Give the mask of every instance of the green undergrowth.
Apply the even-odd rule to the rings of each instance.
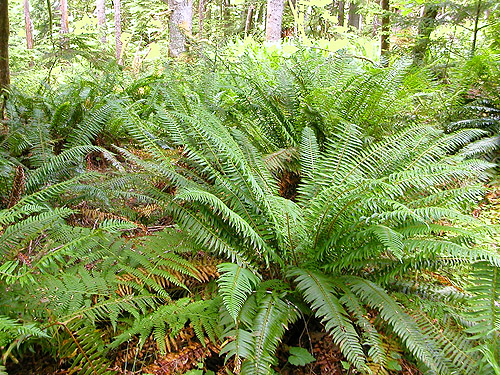
[[[500,285],[496,196],[484,187],[494,181],[497,155],[498,108],[493,95],[471,98],[469,82],[454,86],[437,82],[430,72],[402,60],[382,68],[349,55],[331,55],[301,47],[291,57],[250,51],[235,62],[206,60],[167,68],[162,72],[133,78],[117,70],[91,80],[81,77],[61,86],[40,88],[34,95],[14,90],[9,100],[0,146],[0,286],[3,290],[0,311],[0,343],[3,363],[9,365],[34,348],[57,359],[63,368],[78,374],[111,374],[121,370],[169,368],[169,359],[181,354],[193,360],[183,372],[226,370],[233,373],[267,375],[281,370],[282,340],[299,326],[323,327],[352,374],[389,374],[409,362],[426,374],[498,374],[499,358]],[[315,366],[307,347],[289,350],[288,365]],[[138,357],[153,342],[155,349],[145,360]],[[217,369],[210,367],[211,356],[222,358]],[[121,360],[124,347],[136,356]]]

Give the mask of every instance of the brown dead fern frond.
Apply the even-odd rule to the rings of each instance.
[[[25,185],[26,181],[24,169],[22,166],[18,166],[16,169],[15,175],[11,192],[8,203],[7,208],[11,208],[12,207],[19,202],[20,199],[25,190]]]

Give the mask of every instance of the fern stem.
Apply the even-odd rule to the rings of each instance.
[[[63,326],[64,328],[71,337],[74,342],[79,350],[86,359],[92,368],[94,375],[98,375],[98,373],[92,362],[83,349],[80,345],[78,341],[71,331],[67,326],[65,323],[58,322],[55,324]]]

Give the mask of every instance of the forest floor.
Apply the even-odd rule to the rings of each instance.
[[[141,351],[135,357],[134,351],[126,348],[116,354],[114,365],[110,370],[111,373],[127,375],[166,375],[183,374],[191,370],[199,369],[198,362],[203,361],[205,370],[217,375],[228,375],[226,369],[234,370],[235,362],[231,361],[225,364],[224,359],[218,356],[215,348],[203,347],[200,343],[192,342],[163,356],[156,350],[156,345],[152,340],[145,344]],[[280,346],[277,353],[277,358],[280,365],[274,368],[278,373],[284,375],[347,375],[356,374],[357,372],[347,367],[345,360],[338,348],[324,332],[308,332],[313,354],[317,361],[305,366],[293,366],[287,363],[288,348],[286,344]],[[29,353],[23,357],[19,363],[15,364],[11,362],[7,369],[10,375],[65,375],[74,374],[59,364],[51,356],[34,353]],[[401,359],[400,363],[402,370],[391,374],[410,375],[417,375],[421,374],[413,365]],[[204,372],[200,368],[199,375],[212,373]],[[198,372],[190,372],[194,374],[198,375]],[[148,361],[151,364],[145,365]]]

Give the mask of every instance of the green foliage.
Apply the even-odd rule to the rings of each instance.
[[[348,314],[334,293],[334,288],[330,281],[321,274],[299,269],[294,269],[289,275],[292,277],[296,277],[297,287],[304,295],[305,301],[309,303],[312,309],[316,312],[316,316],[321,319],[327,331],[343,353],[351,363],[361,370],[366,371],[365,355],[357,333],[349,318]]]
[[[474,263],[472,278],[473,278],[474,285],[469,289],[473,296],[471,300],[469,313],[467,317],[471,325],[467,328],[467,332],[473,334],[475,338],[479,339],[481,343],[477,349],[482,353],[483,357],[480,365],[483,372],[488,373],[497,374],[500,361],[500,353],[498,349],[500,326],[500,307],[498,303],[500,291],[500,275],[497,267],[493,267],[487,263],[483,262]]]
[[[299,347],[290,347],[289,350],[290,355],[288,359],[289,363],[296,366],[304,366],[315,361],[315,359],[306,349]]]
[[[221,354],[227,353],[227,358],[234,356],[237,363],[242,363],[241,368],[242,373],[253,375],[267,374],[271,373],[270,365],[276,363],[275,351],[287,327],[297,319],[297,311],[290,303],[280,297],[277,293],[269,292],[261,287],[256,294],[248,298],[240,313],[240,324],[236,327],[232,321],[227,325],[225,336],[235,338],[222,348]]]
[[[63,363],[68,362],[69,367],[82,373],[95,374],[113,373],[110,369],[110,358],[106,357],[112,337],[121,338],[127,332],[145,332],[152,316],[161,317],[162,304],[173,300],[167,290],[187,289],[184,283],[187,277],[197,280],[201,277],[196,267],[180,254],[193,252],[193,246],[185,245],[174,229],[168,234],[127,241],[119,237],[137,228],[129,222],[105,218],[94,222],[92,228],[70,225],[68,221],[79,210],[62,207],[51,207],[51,201],[78,185],[78,179],[72,179],[49,187],[21,198],[13,207],[0,211],[1,243],[0,285],[15,293],[0,311],[2,318],[1,334],[4,360],[18,347],[35,342]],[[202,344],[206,335],[216,341],[219,302],[215,300],[200,301],[188,304],[189,298],[171,303],[185,306],[179,320],[170,323],[178,331],[189,321]],[[159,325],[153,334],[159,343],[165,344],[165,336],[161,337],[162,330]],[[10,318],[14,307],[20,314],[19,322]],[[105,333],[108,326],[118,333],[110,337]],[[166,317],[175,317],[170,310]]]
[[[227,336],[235,338],[224,347],[223,352],[235,357],[245,373],[267,374],[273,361],[273,352],[285,329],[295,318],[286,314],[291,289],[294,285],[350,362],[359,370],[367,372],[370,367],[394,368],[393,358],[388,354],[385,332],[392,332],[409,353],[431,371],[446,374],[472,364],[441,342],[433,340],[389,293],[395,279],[414,280],[410,276],[442,266],[484,260],[493,267],[500,265],[500,258],[495,250],[483,245],[495,230],[462,213],[481,197],[483,189],[478,182],[487,180],[487,171],[493,165],[483,161],[467,158],[458,151],[486,134],[482,130],[466,129],[446,133],[430,126],[410,126],[376,142],[366,142],[370,130],[356,126],[353,121],[363,121],[377,104],[369,104],[365,82],[346,96],[346,108],[357,107],[367,111],[339,117],[339,106],[323,107],[321,118],[330,118],[328,130],[278,121],[277,103],[263,103],[275,117],[265,119],[267,123],[294,134],[295,140],[287,136],[270,141],[254,134],[247,128],[229,128],[207,108],[195,100],[184,101],[182,107],[171,108],[169,104],[147,121],[127,122],[128,131],[150,152],[151,160],[139,160],[122,149],[122,154],[152,176],[162,175],[178,187],[175,196],[155,196],[194,242],[236,262],[220,266],[219,289],[229,318],[225,321]],[[299,166],[294,168],[300,179],[296,187],[297,195],[291,200],[279,195],[283,185],[289,183],[272,167],[268,169],[264,153],[284,146],[297,148]],[[285,287],[272,283],[262,292],[266,280],[261,285],[249,270],[266,268],[284,282]],[[380,322],[375,324],[366,319],[368,309],[378,311]],[[384,85],[372,98],[381,98],[389,88]],[[256,125],[264,135],[273,134],[272,130]],[[384,81],[401,73],[386,71]],[[182,149],[182,154],[168,153],[167,148]],[[273,341],[266,338],[269,332],[273,333]]]
[[[8,316],[0,315],[0,345],[5,348],[2,353],[2,362],[5,363],[8,356],[15,347],[19,347],[25,342],[33,338],[45,338],[49,337],[45,331],[41,330],[36,323],[30,324],[22,324],[17,321],[12,319]],[[2,369],[0,366],[0,372]]]
[[[484,193],[498,146],[498,105],[494,87],[489,88],[488,102],[474,101],[457,111],[475,85],[455,71],[456,86],[441,105],[425,106],[440,94],[419,91],[430,80],[403,59],[386,68],[345,53],[331,54],[299,46],[290,56],[250,49],[236,61],[207,61],[129,80],[118,72],[102,75],[97,82],[82,77],[55,90],[41,87],[33,96],[13,91],[7,108],[8,120],[0,143],[0,192],[4,209],[0,211],[0,286],[10,291],[0,309],[0,338],[4,359],[19,345],[37,344],[74,371],[84,374],[109,373],[113,350],[138,338],[139,348],[152,336],[163,355],[186,327],[192,327],[200,344],[222,344],[221,355],[234,359],[234,373],[273,374],[278,346],[299,316],[321,323],[355,372],[380,374],[400,370],[400,350],[426,374],[491,373],[498,371],[499,279],[500,256],[494,244],[497,229],[467,215]],[[289,363],[296,366],[310,363],[315,359],[302,348],[290,348]],[[198,261],[213,256],[223,259],[207,276]],[[492,76],[479,58],[470,61],[478,77]],[[138,26],[148,13],[140,6]],[[452,278],[443,288],[440,273]],[[416,314],[415,300],[427,309]],[[93,169],[104,170],[104,174],[82,172]]]
[[[69,322],[60,323],[53,333],[52,339],[59,341],[58,350],[57,354],[59,358],[70,360],[72,364],[69,370],[88,375],[110,375],[115,372],[108,370],[109,364],[109,360],[101,354],[105,351],[105,345],[103,341],[101,332],[84,320],[75,319]]]
[[[446,353],[450,361],[450,365],[455,367],[456,373],[471,373],[477,371],[479,358],[475,352],[475,344],[466,333],[450,323],[443,329],[442,325],[436,322],[424,313],[420,312],[413,312],[416,321],[419,326],[426,335],[433,338],[441,350]]]
[[[247,269],[242,268],[236,264],[228,263],[223,263],[218,266],[218,270],[221,275],[218,280],[219,290],[226,308],[232,318],[236,321],[242,307],[247,298],[259,281],[259,278]]]
[[[386,134],[405,122],[397,113],[409,102],[403,90],[403,80],[409,64],[403,60],[389,69],[371,68],[363,65],[348,55],[328,56],[313,50],[301,50],[288,58],[281,58],[278,64],[266,59],[260,59],[250,52],[242,58],[237,65],[229,65],[227,75],[232,78],[232,85],[224,84],[221,105],[230,123],[237,123],[262,153],[268,153],[284,148],[295,147],[299,145],[303,128],[309,127],[313,129],[321,143],[336,132],[336,126],[342,123],[354,123],[365,129],[365,135],[376,137]]]
[[[130,328],[126,330],[115,338],[111,347],[115,347],[137,335],[140,337],[140,346],[142,346],[147,338],[152,335],[155,339],[161,352],[165,353],[167,350],[165,341],[168,336],[175,338],[186,324],[190,323],[194,330],[197,337],[202,344],[205,345],[205,337],[209,337],[212,342],[216,342],[217,339],[221,334],[218,323],[220,302],[218,299],[193,301],[189,298],[182,298],[173,303],[157,307],[154,311],[134,320]]]

